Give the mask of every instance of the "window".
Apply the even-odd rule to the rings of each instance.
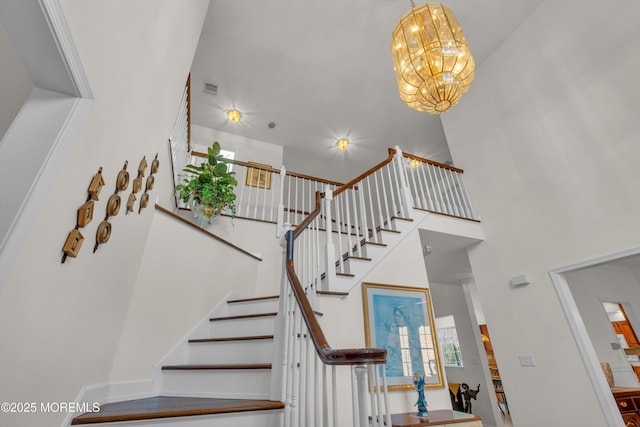
[[[463,367],[462,357],[456,328],[455,326],[454,317],[452,315],[439,318],[436,318],[437,334],[438,341],[444,357],[444,365],[447,367]]]

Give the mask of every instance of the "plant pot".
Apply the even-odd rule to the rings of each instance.
[[[220,211],[215,211],[212,206],[191,201],[189,204],[196,224],[202,228],[209,226],[212,222],[214,218],[220,214]]]

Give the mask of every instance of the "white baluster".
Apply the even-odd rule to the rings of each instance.
[[[359,406],[360,404],[357,391],[358,389],[357,381],[356,377],[355,366],[351,366],[351,381],[352,403],[353,427],[359,427],[360,424],[359,419],[359,413],[360,415]]]
[[[245,188],[245,184],[241,182],[240,189],[240,195],[236,202],[237,208],[237,215],[241,217],[243,195]],[[245,170],[245,168],[243,165],[238,165],[239,167],[239,172],[243,175],[245,174],[241,172]],[[279,237],[281,236],[276,236]]]
[[[449,189],[449,193],[452,201],[454,214],[458,216],[462,216],[461,214],[462,212],[460,208],[461,204],[453,181],[451,175],[452,171],[448,169],[444,169],[443,172],[446,178],[447,185]]]
[[[377,232],[378,227],[382,227],[383,221],[384,223],[383,216],[380,194],[377,177],[377,172],[369,177],[373,179],[375,187],[374,194],[376,197],[377,206],[378,210],[378,223],[374,222],[372,225],[372,231],[374,235],[378,236],[377,239],[378,242],[381,243],[381,234]]]
[[[322,391],[323,413],[323,427],[329,427],[329,406],[328,393],[327,374],[326,370],[327,366],[326,364],[322,363]]]
[[[271,189],[273,182],[268,181],[269,174],[273,175],[273,173],[265,170],[266,171],[262,171],[265,173],[265,187],[263,193],[263,200],[262,207],[261,220],[265,220],[265,212],[267,204],[267,193],[273,193],[273,191],[271,190],[267,190],[268,183]]]
[[[388,180],[390,186],[391,204],[391,216],[398,216],[399,208],[397,204],[396,206],[395,193],[394,189],[399,191],[399,186],[397,182],[397,174],[395,174],[395,177],[392,177],[392,167],[385,167],[387,172]],[[386,228],[392,228],[390,223]]]
[[[333,194],[330,188],[325,186],[324,209],[324,213],[326,226],[325,263],[326,291],[333,289],[333,285],[335,278],[336,269],[334,260],[335,254],[335,249],[332,237],[332,228],[331,207],[333,199]]]
[[[341,210],[340,208],[342,197],[334,199],[334,204],[336,215],[335,224],[338,247],[338,252],[337,269],[340,273],[344,273],[344,265],[342,245],[342,226]],[[333,234],[329,235],[333,238]]]
[[[430,210],[434,210],[434,206],[433,202],[431,198],[431,192],[429,186],[429,182],[426,174],[428,165],[427,163],[421,163],[419,167],[418,177],[418,181],[420,185],[423,196],[426,202],[426,209]]]
[[[286,169],[282,165],[280,173],[280,179],[279,200],[277,210],[277,218],[276,233],[276,237],[279,238],[284,234],[283,228],[284,216],[284,186],[286,175]]]
[[[381,370],[382,372],[383,395],[384,399],[384,410],[386,425],[391,426],[391,422],[390,407],[389,403],[387,383],[386,372],[385,366],[383,365]]]
[[[459,182],[461,190],[465,200],[466,200],[470,215],[469,214],[469,218],[478,220],[478,217],[476,213],[473,208],[473,205],[471,204],[469,196],[466,187],[464,183],[464,179],[463,174],[458,174],[457,178]]]
[[[432,183],[432,188],[437,212],[445,213],[446,209],[444,203],[435,171],[434,172],[435,167],[429,163],[428,168],[429,175]]]
[[[346,189],[343,198],[344,202],[347,231],[347,253],[349,256],[353,256],[352,231],[351,216],[351,212],[349,200],[349,193],[352,193],[354,191],[351,189]]]
[[[368,376],[369,382],[369,392],[368,394],[370,398],[371,418],[371,425],[380,427],[378,416],[377,418],[378,409],[376,405],[376,392],[378,385],[374,382],[374,378],[372,368],[375,365],[368,365],[366,371]]]
[[[335,365],[331,365],[332,377],[332,397],[331,402],[332,400],[333,416],[333,426],[336,427],[338,426],[338,409],[337,390],[336,369]]]
[[[366,368],[361,365],[356,365],[354,368],[355,375],[356,377],[357,389],[358,415],[359,427],[367,427],[368,421],[366,402],[367,388],[366,381]]]
[[[402,162],[402,152],[399,147],[396,146],[396,153],[394,157],[397,169],[396,170],[398,174],[400,181],[402,206],[404,210],[403,217],[406,218],[413,218],[412,211],[414,204],[412,197],[411,192],[407,183],[405,172],[405,168]]]

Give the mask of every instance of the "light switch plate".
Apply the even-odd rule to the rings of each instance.
[[[532,367],[536,366],[534,358],[532,354],[524,354],[518,356],[520,362],[520,366],[523,367]]]

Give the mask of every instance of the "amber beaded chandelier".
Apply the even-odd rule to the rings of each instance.
[[[474,77],[474,62],[459,24],[451,10],[442,4],[426,4],[417,8],[412,0],[412,10],[398,22],[392,34],[391,49],[400,97],[410,108],[432,114],[439,114],[455,106],[468,89]]]

